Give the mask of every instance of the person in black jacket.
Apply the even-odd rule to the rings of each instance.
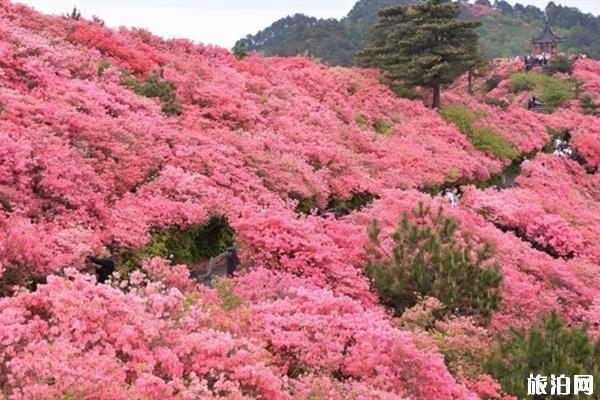
[[[226,259],[227,274],[229,277],[233,277],[235,271],[240,263],[240,260],[237,253],[237,249],[235,246],[228,248],[228,253]]]
[[[98,283],[105,283],[115,270],[116,266],[113,255],[112,247],[108,246],[104,253],[104,257],[100,258],[92,256],[88,256],[87,259],[98,266],[95,271]]]

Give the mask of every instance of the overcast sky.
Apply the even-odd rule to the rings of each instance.
[[[17,0],[45,13],[56,14],[68,13],[75,6],[80,9],[84,17],[88,18],[95,15],[104,20],[108,26],[116,27],[124,25],[146,28],[154,33],[166,38],[183,37],[199,42],[214,44],[231,49],[236,40],[250,33],[254,33],[266,27],[279,18],[296,13],[302,13],[323,18],[340,18],[347,14],[357,0],[135,0]],[[553,0],[559,4],[576,7],[596,15],[600,15],[600,0]],[[523,4],[531,4],[544,8],[547,0],[518,0]],[[513,5],[515,0],[508,0]]]

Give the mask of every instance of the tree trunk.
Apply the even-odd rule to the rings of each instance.
[[[440,108],[440,85],[435,85],[433,88],[433,99],[432,108],[436,109]]]
[[[473,70],[470,69],[468,72],[468,93],[472,95],[473,93]]]

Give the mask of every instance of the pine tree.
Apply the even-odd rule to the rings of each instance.
[[[368,261],[366,272],[382,303],[394,310],[397,315],[402,314],[404,310],[415,305],[422,297],[435,297],[446,306],[438,315],[453,314],[478,316],[485,320],[499,307],[501,298],[499,287],[502,279],[499,266],[491,262],[493,254],[489,244],[478,248],[468,244],[464,244],[456,237],[457,225],[455,221],[446,217],[441,209],[434,213],[421,204],[411,218],[405,213],[393,235],[394,247],[390,254],[385,251],[380,242],[380,228],[375,221],[369,231],[370,245],[368,249],[371,256]]]
[[[69,15],[68,13],[68,17],[69,19],[78,20],[81,18],[81,13],[75,6]]]
[[[588,332],[586,326],[578,327],[569,327],[564,324],[557,312],[553,311],[538,324],[532,327],[528,332],[523,329],[514,330],[508,339],[501,338],[484,368],[500,382],[504,391],[521,399],[546,399],[551,397],[545,396],[527,396],[527,378],[530,374],[548,376],[552,374],[564,374],[572,378],[576,375],[593,375],[596,381],[600,376],[600,341],[593,339]],[[595,390],[592,396],[584,396],[591,400],[600,398],[600,394]],[[578,396],[566,395],[559,398],[566,399],[584,398]]]
[[[477,46],[478,37],[474,29],[480,26],[479,22],[459,20],[460,6],[447,0],[428,0],[421,4],[413,6],[398,6],[384,9],[379,12],[380,19],[371,33],[371,45],[359,53],[358,60],[362,65],[382,68],[392,81],[401,81],[411,86],[422,86],[433,89],[433,108],[439,108],[441,87],[452,82],[463,73],[473,68],[479,56]]]

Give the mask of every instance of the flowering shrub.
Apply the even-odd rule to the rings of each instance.
[[[600,255],[600,198],[594,166],[600,164],[596,116],[583,114],[579,102],[565,101],[552,115],[526,111],[527,94],[512,92],[510,76],[523,70],[523,61],[495,60],[487,77],[474,79],[477,89],[495,74],[501,81],[487,94],[467,95],[465,75],[445,95],[444,103],[478,113],[472,131],[486,130],[491,142],[480,146],[420,101],[396,98],[374,70],[327,67],[302,57],[268,58],[255,54],[239,59],[226,50],[182,40],[164,40],[140,29],[109,29],[101,21],[45,16],[6,0],[0,0],[0,318],[1,395],[19,399],[58,398],[369,398],[464,399],[495,396],[501,392],[466,348],[490,349],[485,339],[512,327],[529,326],[554,308],[571,324],[589,321],[596,332]],[[425,188],[484,181],[500,173],[514,155],[529,155],[513,188],[482,190],[465,186],[458,207],[446,207],[448,217],[457,221],[456,242],[493,246],[502,275],[501,301],[485,328],[457,320],[437,324],[444,338],[436,341],[395,322],[378,303],[366,277],[368,227],[374,219],[380,221],[383,239],[391,236],[401,215],[421,202],[434,208],[446,205],[446,198],[422,193]],[[214,215],[226,218],[241,252],[239,275],[207,289],[190,280],[188,266],[230,243],[231,234],[207,242],[201,233]],[[110,285],[96,285],[84,259],[113,242],[121,255],[130,254],[135,263],[120,259]],[[600,62],[583,58],[574,64],[573,76],[582,83],[580,94],[598,103]],[[547,128],[571,131],[571,144],[585,160],[585,165],[551,154],[535,154],[550,142]],[[134,79],[141,97],[126,84],[124,77]],[[500,107],[486,104],[485,97],[501,99]],[[294,211],[305,198],[307,215]],[[442,353],[450,359],[450,372],[443,362]],[[501,150],[499,158],[487,149]],[[470,341],[472,332],[482,341]],[[178,107],[163,109],[171,101]]]

